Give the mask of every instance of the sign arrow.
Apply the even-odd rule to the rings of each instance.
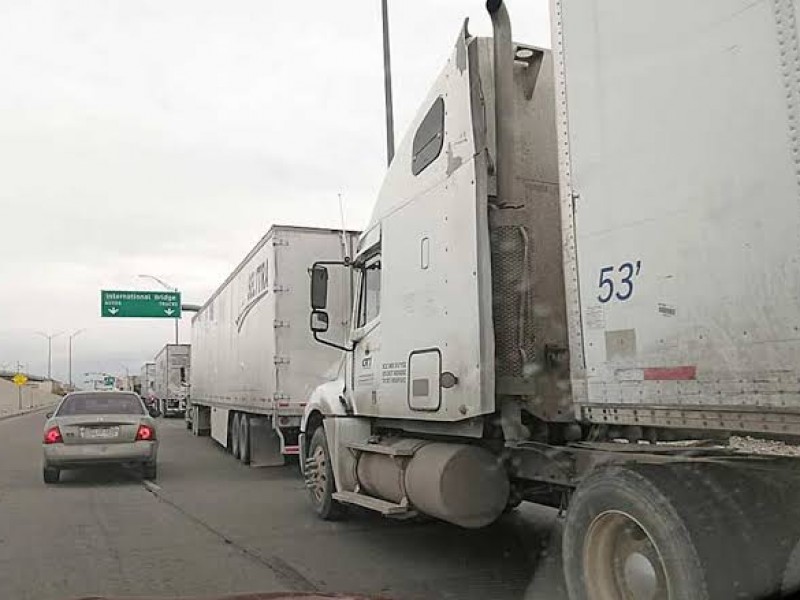
[[[172,309],[165,309],[164,312],[168,315],[172,315],[174,312],[174,310]]]
[[[108,311],[110,314],[114,315],[120,310],[117,308],[109,308]]]

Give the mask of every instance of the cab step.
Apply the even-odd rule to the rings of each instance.
[[[389,456],[397,456],[408,457],[413,456],[416,451],[417,446],[419,446],[419,442],[415,440],[413,445],[388,445],[372,443],[351,443],[347,444],[347,448],[353,451],[388,455]]]
[[[333,494],[333,498],[340,502],[359,506],[376,511],[386,516],[401,515],[413,512],[406,506],[394,503],[377,498],[353,492],[344,491],[346,492],[337,492]]]

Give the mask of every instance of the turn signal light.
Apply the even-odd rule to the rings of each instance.
[[[44,437],[43,443],[48,444],[63,443],[63,439],[62,435],[58,426],[53,426],[46,431]]]
[[[140,425],[137,431],[135,441],[151,441],[155,440],[155,429],[147,425]]]

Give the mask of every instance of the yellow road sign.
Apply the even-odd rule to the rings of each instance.
[[[24,386],[26,382],[27,384],[28,379],[29,378],[25,375],[21,373],[17,373],[12,379],[13,383],[17,385],[18,386]]]

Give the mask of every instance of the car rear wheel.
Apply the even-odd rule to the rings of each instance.
[[[142,470],[143,479],[154,480],[157,478],[157,463],[154,462],[150,463],[144,463]]]
[[[43,469],[43,479],[45,483],[50,484],[58,483],[60,479],[60,469],[53,467],[45,466]]]

